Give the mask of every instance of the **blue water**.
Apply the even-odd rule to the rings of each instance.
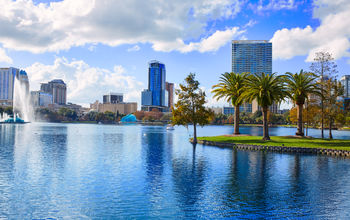
[[[45,219],[50,218],[65,219],[158,218],[205,218],[209,219],[224,218],[275,218],[344,219],[350,218],[350,159],[340,159],[322,156],[269,153],[233,150],[199,145],[195,148],[188,143],[189,131],[182,127],[176,127],[174,131],[167,131],[165,127],[133,125],[126,126],[102,125],[32,123],[19,125],[0,124],[0,219]],[[199,136],[233,133],[233,128],[229,126],[210,126],[199,129]],[[271,134],[289,135],[296,131],[292,128],[271,128]],[[259,134],[261,128],[242,128],[243,133]],[[338,131],[333,134],[338,138],[350,138],[350,132]],[[320,132],[314,129],[315,134]]]

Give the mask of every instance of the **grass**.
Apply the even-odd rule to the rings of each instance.
[[[239,124],[240,127],[261,127],[264,125],[262,124]],[[273,124],[268,126],[272,127],[298,127],[295,125],[289,125],[288,125]],[[225,125],[234,126],[234,124],[223,124]]]
[[[280,136],[272,136],[270,141],[263,141],[261,136],[214,136],[212,137],[199,137],[198,140],[202,140],[218,142],[224,142],[240,144],[257,145],[278,146],[293,147],[316,148],[332,149],[341,150],[346,150],[350,151],[350,140],[341,140],[337,139],[331,140],[327,139],[309,138],[286,137]]]

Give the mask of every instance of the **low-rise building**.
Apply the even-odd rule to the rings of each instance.
[[[132,102],[114,103],[107,103],[105,104],[98,101],[97,101],[94,103],[90,104],[90,109],[95,111],[104,113],[104,112],[108,111],[116,113],[125,114],[125,115],[133,113],[137,111],[137,104],[136,102]]]
[[[52,104],[53,104],[53,98],[51,94],[43,92],[44,91],[31,91],[31,100],[34,108],[35,107],[47,107]]]

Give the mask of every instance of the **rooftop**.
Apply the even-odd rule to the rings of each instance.
[[[259,43],[272,43],[268,41],[270,40],[233,40],[232,43],[241,44],[245,44],[252,43],[250,44]]]
[[[62,79],[55,79],[49,82],[50,83],[57,83],[66,85]]]

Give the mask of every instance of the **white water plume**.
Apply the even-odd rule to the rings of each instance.
[[[3,112],[4,113],[0,114],[0,122],[4,122],[6,120],[10,118],[10,117],[7,113]]]
[[[25,122],[28,122],[33,121],[34,117],[34,112],[33,107],[31,104],[30,95],[28,85],[20,80],[16,77],[15,78],[14,88],[13,103],[13,112],[14,117],[20,116]]]

